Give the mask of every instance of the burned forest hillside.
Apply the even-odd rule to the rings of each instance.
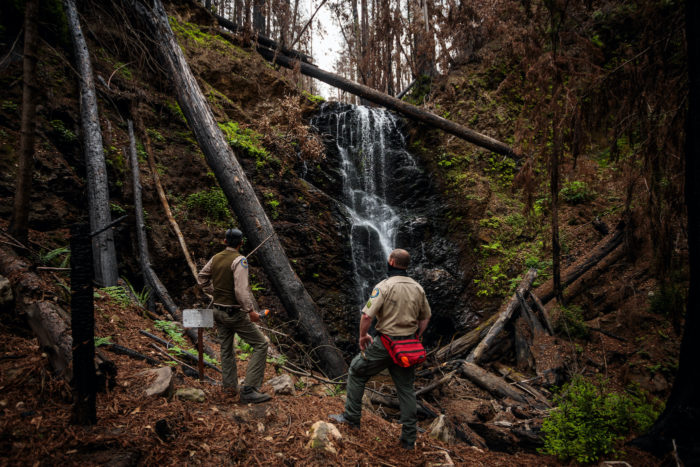
[[[640,466],[699,462],[692,428],[672,443],[654,430],[654,422],[677,397],[682,339],[688,325],[692,243],[686,204],[686,124],[690,116],[685,4],[677,1],[487,2],[417,1],[413,3],[381,2],[359,22],[350,2],[314,2],[304,18],[294,13],[295,34],[261,34],[247,2],[166,1],[158,18],[159,1],[25,0],[0,5],[0,465],[571,465],[618,461]],[[343,413],[348,366],[357,353],[360,311],[375,284],[387,275],[386,242],[411,254],[408,274],[422,285],[433,313],[423,339],[428,358],[415,371],[419,433],[413,452],[400,448],[400,400],[388,371],[371,379],[364,394],[361,430],[332,422],[327,415]],[[213,298],[198,283],[196,275],[223,246],[225,230],[242,229],[252,292],[263,317],[258,324],[270,343],[262,391],[274,396],[267,404],[245,404],[222,387],[220,336],[215,327],[203,330],[204,372],[199,378],[196,331],[182,328],[183,309],[210,309]],[[79,225],[101,238],[91,223],[95,177],[85,117],[85,77],[68,8],[74,5],[92,75],[108,211],[118,279],[107,285],[98,273],[82,285],[75,273],[98,241],[87,239],[76,249]],[[325,99],[309,73],[322,51],[303,38],[321,26],[315,8],[329,8],[343,43],[336,70],[318,70],[339,86]],[[79,423],[76,348],[94,349],[95,423]],[[17,201],[27,160],[31,170],[26,235],[18,228]],[[267,0],[268,29],[282,28],[289,3]],[[94,317],[93,343],[75,336],[76,310]],[[416,29],[427,30],[415,11],[431,19],[433,55],[421,53]],[[237,337],[234,349],[242,382],[253,348]],[[393,238],[376,232],[367,214],[381,218]],[[384,204],[364,201],[375,184]],[[27,114],[27,89],[33,93],[33,114]],[[679,378],[687,390],[697,379]]]

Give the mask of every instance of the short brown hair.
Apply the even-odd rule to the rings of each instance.
[[[405,269],[409,266],[410,260],[410,254],[406,250],[402,249],[394,249],[391,253],[388,260],[394,259],[394,267],[401,269]]]

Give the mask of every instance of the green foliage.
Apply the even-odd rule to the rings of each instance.
[[[684,315],[686,307],[686,289],[680,284],[676,282],[666,282],[661,284],[658,291],[653,294],[649,302],[649,308],[650,312],[661,315],[670,316],[680,316]]]
[[[594,193],[590,189],[586,183],[582,181],[566,181],[560,191],[560,195],[565,202],[574,205],[583,203],[590,200],[594,197]]]
[[[651,398],[637,387],[630,387],[627,393],[620,394],[608,390],[606,381],[602,379],[594,383],[578,375],[572,381],[563,387],[561,393],[556,396],[554,401],[557,406],[543,422],[544,444],[542,452],[556,456],[561,460],[574,460],[584,463],[595,462],[602,456],[615,451],[617,445],[631,432],[641,433],[650,427],[661,411],[661,402]]]
[[[234,222],[230,212],[227,198],[220,187],[215,187],[210,189],[190,194],[185,200],[185,204],[189,212],[202,216],[211,222],[217,224],[228,225]]]
[[[487,164],[485,170],[503,189],[512,186],[513,178],[516,172],[516,162],[511,158],[494,153],[491,153],[486,160]]]
[[[345,389],[345,385],[337,384],[330,387],[326,388],[325,393],[329,396],[334,397],[339,396],[343,394],[345,394],[346,390]]]
[[[272,364],[277,367],[279,367],[283,366],[287,363],[288,359],[285,355],[281,354],[280,355],[276,357],[272,357],[268,356],[266,360],[268,364],[269,363]]]
[[[57,138],[59,143],[66,144],[71,144],[76,142],[77,138],[76,134],[67,128],[62,120],[56,120],[58,119],[48,122],[52,128],[52,132]]]
[[[51,266],[64,268],[68,266],[70,262],[70,249],[66,247],[60,247],[47,252],[43,251],[39,253],[39,262],[47,266]]]
[[[111,344],[111,336],[101,337],[94,336],[94,345],[96,348],[104,345]]]
[[[119,306],[124,307],[128,307],[132,303],[131,299],[123,287],[118,285],[116,286],[110,286],[99,289],[103,292],[113,301],[116,302]]]
[[[110,202],[110,212],[120,217],[126,214],[126,211],[123,207],[116,203],[112,202]]]
[[[122,277],[132,295],[135,297],[137,301],[140,306],[145,307],[150,296],[151,292],[150,287],[145,286],[140,292],[136,291],[131,283],[124,277]]]
[[[241,360],[245,360],[252,354],[253,350],[252,346],[240,339],[236,336],[234,343],[235,347],[238,349],[239,353],[238,358]]]
[[[305,97],[311,102],[315,104],[320,104],[324,102],[325,102],[325,100],[322,96],[316,95],[314,95],[304,90],[302,90],[302,95]]]
[[[3,100],[0,106],[1,107],[3,111],[16,112],[18,108],[17,104],[10,100]]]
[[[587,338],[589,335],[589,330],[583,319],[583,313],[580,307],[576,305],[568,305],[570,306],[560,308],[560,315],[555,324],[555,331],[562,334],[567,334],[574,338]]]
[[[148,128],[146,131],[149,136],[152,140],[160,143],[165,142],[165,139],[162,134],[155,129]]]
[[[304,389],[306,386],[306,384],[304,380],[300,379],[298,380],[297,380],[295,384],[295,388],[300,391]]]
[[[166,106],[174,116],[179,117],[180,121],[186,124],[187,122],[186,118],[180,107],[178,102],[177,101],[173,101],[171,102],[167,102]],[[189,133],[187,135],[189,138]]]
[[[259,170],[269,164],[278,167],[282,164],[277,158],[271,156],[262,145],[262,135],[252,129],[246,128],[241,128],[237,122],[230,121],[218,124],[225,136],[228,143],[234,148],[244,151],[249,155],[255,158],[256,162],[256,166]]]
[[[279,213],[278,209],[280,202],[279,200],[275,199],[275,195],[271,192],[265,193],[266,203],[270,208],[270,214],[273,221],[279,217]]]
[[[431,89],[432,81],[431,77],[427,75],[422,75],[417,78],[417,82],[413,86],[410,92],[406,94],[402,99],[414,105],[423,105],[424,102]]]
[[[157,320],[154,323],[155,327],[163,331],[171,338],[173,342],[182,347],[187,347],[187,343],[183,336],[183,331],[181,325],[178,323],[173,321]]]
[[[508,282],[508,277],[502,270],[502,265],[498,263],[485,268],[481,277],[473,280],[478,287],[477,294],[478,296],[491,297],[504,295],[506,291],[510,289]]]

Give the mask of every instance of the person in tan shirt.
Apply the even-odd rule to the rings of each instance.
[[[240,396],[240,401],[256,403],[270,400],[270,396],[259,391],[263,381],[268,345],[264,336],[254,323],[260,319],[256,308],[256,304],[249,286],[249,276],[247,259],[238,252],[243,242],[242,232],[237,229],[228,229],[225,235],[226,248],[211,258],[198,275],[198,281],[203,286],[211,285],[213,289],[214,318],[221,334],[221,355],[224,390],[233,395],[238,394],[238,381],[236,359],[234,348],[234,337],[236,333],[253,348],[246,372],[246,377]]]
[[[416,401],[414,389],[414,367],[403,368],[395,364],[383,344],[379,336],[373,338],[368,333],[373,318],[378,319],[375,327],[378,332],[394,339],[402,339],[422,336],[429,322],[431,311],[423,288],[414,280],[406,275],[406,270],[410,262],[410,254],[402,249],[395,249],[388,258],[389,277],[376,285],[362,311],[359,333],[359,345],[361,352],[352,360],[348,373],[347,394],[344,414],[329,415],[334,420],[359,429],[362,406],[362,399],[366,383],[374,375],[387,368],[395,384],[400,405],[402,429],[400,444],[404,449],[413,449],[416,438]]]

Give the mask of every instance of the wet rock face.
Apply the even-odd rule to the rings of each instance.
[[[408,273],[424,287],[433,312],[433,317],[426,336],[429,342],[435,342],[442,336],[450,337],[456,330],[464,329],[470,315],[465,298],[464,275],[458,265],[459,252],[457,247],[448,237],[445,209],[427,173],[418,161],[405,148],[404,121],[390,113],[379,109],[369,109],[337,103],[324,104],[312,123],[325,142],[327,159],[323,167],[306,167],[306,180],[325,192],[339,207],[340,211],[346,210],[345,225],[339,228],[344,234],[345,252],[350,251],[354,265],[350,279],[354,285],[355,293],[350,293],[357,308],[361,307],[375,284],[386,277],[388,252],[395,248],[404,248],[412,255]],[[351,319],[353,325],[358,319]]]

